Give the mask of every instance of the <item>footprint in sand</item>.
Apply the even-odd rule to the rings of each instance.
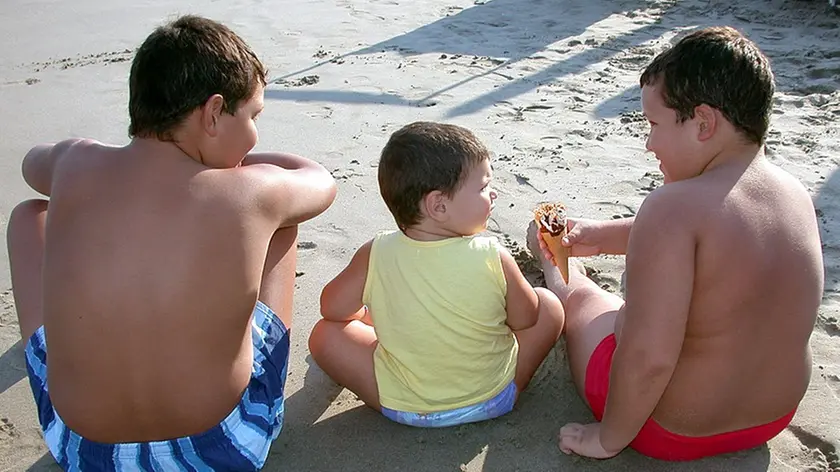
[[[624,217],[635,216],[637,210],[630,206],[626,204],[619,201],[595,201],[594,204],[608,207],[619,208],[618,213],[614,214],[612,218],[616,219]]]
[[[442,15],[447,17],[452,15],[458,13],[464,9],[464,7],[458,6],[450,6],[443,9],[442,9],[441,13]]]
[[[819,316],[817,321],[817,325],[821,328],[830,336],[836,337],[840,335],[840,321],[834,316],[826,316],[828,317]]]
[[[797,425],[790,425],[788,428],[804,447],[823,457],[830,471],[835,471],[840,470],[840,458],[836,446]]]
[[[110,64],[130,61],[134,54],[134,50],[126,49],[121,51],[116,51],[85,55],[80,55],[58,59],[52,59],[42,62],[33,62],[28,65],[33,68],[36,73],[48,68],[67,69],[82,67],[99,64]]]
[[[13,295],[11,290],[7,290],[0,294],[0,327],[7,326],[17,325],[17,317],[14,302]]]
[[[386,21],[386,18],[380,15],[377,15],[370,12],[359,9],[355,4],[355,2],[351,2],[346,0],[342,0],[336,3],[338,6],[343,7],[350,10],[350,15],[355,18],[361,20],[370,19],[374,19],[382,21]],[[385,4],[394,4],[394,2],[385,2]]]
[[[622,290],[621,285],[622,287],[621,281],[591,266],[585,265],[586,273],[587,277],[594,281],[598,286],[607,291],[613,293],[620,294]]]
[[[312,250],[316,248],[317,248],[317,244],[315,242],[307,241],[299,241],[297,244],[297,249],[300,250]]]
[[[354,159],[349,162],[350,166],[344,169],[340,168],[337,168],[332,171],[332,176],[337,180],[346,180],[357,177],[362,177],[365,175],[357,170],[360,166],[360,162]]]
[[[0,83],[0,86],[4,87],[6,86],[29,85],[33,85],[38,83],[42,80],[35,78],[28,78],[24,80],[8,81]]]
[[[328,106],[323,106],[316,110],[306,112],[307,116],[313,118],[328,119],[332,117],[333,113],[333,109]]]
[[[549,109],[554,107],[545,105],[516,106],[507,101],[500,101],[493,106],[500,108],[500,110],[496,112],[496,116],[518,122],[525,121],[525,113],[528,112]]]
[[[300,78],[292,80],[282,79],[277,79],[271,82],[273,84],[281,85],[285,87],[297,87],[315,85],[320,81],[320,77],[317,75],[309,75]]]
[[[7,418],[3,417],[4,418],[0,418],[0,442],[7,439],[17,438],[20,437],[20,433],[11,421]]]
[[[502,234],[499,239],[503,246],[510,252],[522,273],[533,286],[542,287],[546,286],[541,266],[537,259],[531,255],[531,253],[516,241],[512,239],[510,235],[506,234]]]
[[[656,189],[664,184],[664,175],[660,172],[646,172],[643,177],[638,182],[642,185],[639,189],[639,195],[646,195],[650,193]]]
[[[316,239],[318,240],[317,246],[324,248],[346,248],[339,251],[343,253],[350,251],[356,250],[349,248],[348,243],[350,236],[349,230],[334,223],[329,223],[325,224],[319,224],[311,229],[317,235]]]

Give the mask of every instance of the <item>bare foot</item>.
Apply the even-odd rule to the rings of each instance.
[[[561,302],[565,304],[568,298],[574,290],[583,284],[592,282],[587,278],[585,267],[574,257],[569,257],[569,284],[565,282],[559,270],[554,264],[552,260],[547,259],[540,245],[537,235],[537,227],[535,222],[531,221],[528,228],[526,239],[527,247],[531,253],[539,262],[542,267],[547,287],[558,296]]]

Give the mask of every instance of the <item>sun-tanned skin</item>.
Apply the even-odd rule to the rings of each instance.
[[[548,286],[564,302],[568,354],[573,378],[582,397],[587,365],[596,346],[613,332],[619,341],[613,359],[606,410],[602,422],[586,425],[568,424],[560,432],[560,448],[565,452],[600,458],[613,456],[629,445],[649,416],[671,433],[693,437],[708,436],[770,423],[794,411],[806,392],[811,372],[810,338],[823,290],[823,268],[820,239],[813,204],[806,190],[796,179],[767,161],[760,145],[746,141],[720,111],[706,105],[698,106],[694,117],[681,123],[663,101],[660,88],[655,84],[643,87],[642,107],[652,127],[647,147],[660,161],[666,184],[647,197],[635,219],[611,221],[571,220],[568,242],[574,256],[586,256],[599,253],[626,254],[626,302],[588,280],[578,264],[574,263],[570,282],[566,285],[532,227],[529,236],[530,249],[540,257]]]
[[[297,225],[327,209],[335,195],[335,183],[323,166],[302,157],[272,153],[247,154],[257,141],[254,119],[264,106],[262,86],[233,114],[222,113],[218,94],[190,115],[175,134],[175,143],[135,137],[126,147],[109,146],[89,140],[74,140],[34,148],[24,159],[22,174],[31,187],[52,199],[25,201],[14,210],[8,226],[8,242],[15,299],[24,341],[43,323],[49,344],[49,394],[68,427],[88,439],[106,443],[160,440],[199,433],[219,423],[234,407],[250,379],[253,353],[250,319],[257,298],[273,309],[287,327],[291,326],[295,266]]]

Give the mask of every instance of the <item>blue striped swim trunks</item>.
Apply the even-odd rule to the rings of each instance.
[[[517,397],[517,387],[513,381],[497,395],[485,401],[472,405],[451,410],[427,413],[416,413],[393,410],[385,407],[381,408],[382,414],[387,418],[395,422],[409,426],[429,428],[439,428],[489,420],[509,413],[514,407]]]
[[[287,373],[289,349],[289,332],[272,310],[258,301],[253,312],[252,333],[254,356],[251,379],[239,403],[227,417],[216,426],[200,434],[171,440],[137,443],[104,444],[87,440],[67,428],[53,407],[49,394],[47,378],[47,349],[43,326],[38,329],[27,342],[25,352],[28,374],[46,444],[58,464],[66,471],[256,471],[264,465],[271,444],[279,435],[283,425],[284,413],[284,387]]]

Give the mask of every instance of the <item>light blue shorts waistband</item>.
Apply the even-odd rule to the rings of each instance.
[[[382,412],[384,416],[393,421],[398,423],[417,427],[438,428],[483,421],[499,417],[512,411],[517,397],[517,386],[512,382],[493,398],[473,405],[445,411],[428,413],[417,413],[397,411],[382,406]]]

